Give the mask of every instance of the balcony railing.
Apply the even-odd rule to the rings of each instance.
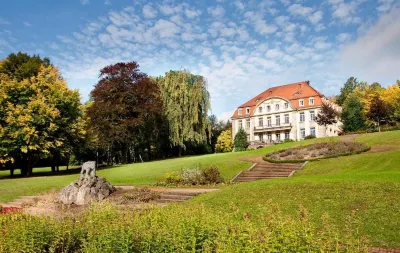
[[[285,128],[292,127],[292,124],[290,123],[283,123],[279,124],[272,124],[261,126],[256,126],[255,125],[254,130],[263,130],[274,129]]]

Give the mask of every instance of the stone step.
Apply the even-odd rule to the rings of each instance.
[[[178,195],[187,196],[196,196],[202,193],[196,192],[180,191],[163,191],[151,190],[158,193],[161,194],[159,195],[166,194]]]
[[[166,198],[162,198],[157,200],[154,202],[163,203],[178,202],[183,202],[186,200],[180,199],[174,199]]]
[[[172,199],[187,200],[191,199],[195,196],[189,195],[177,195],[170,193],[163,193],[165,194],[160,194],[160,199]]]
[[[263,177],[261,178],[250,178],[252,179],[246,178],[239,178],[234,181],[236,182],[248,182],[260,180],[276,179],[279,178],[287,178],[285,177]]]
[[[286,168],[292,169],[290,168],[297,169],[298,169],[302,167],[302,164],[296,165],[280,164],[257,164],[256,168],[257,167],[264,168],[271,168],[271,169],[275,168],[279,169]]]
[[[239,177],[261,177],[276,176],[287,177],[291,174],[289,173],[250,173],[246,174],[242,173]]]
[[[282,178],[288,178],[285,176],[261,176],[245,177],[241,177],[239,176],[235,181],[247,180],[248,181],[260,179],[265,179]]]
[[[265,168],[261,168],[255,167],[255,168],[250,171],[250,172],[257,171],[262,172],[266,171],[273,172],[284,172],[296,170],[297,169],[276,169],[278,168],[273,169]]]

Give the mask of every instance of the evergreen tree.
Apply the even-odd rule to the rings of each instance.
[[[350,132],[365,129],[366,125],[365,124],[365,116],[363,112],[363,105],[361,101],[354,95],[349,95],[345,101],[343,105],[343,110],[341,115],[343,126],[343,130],[346,132]]]
[[[235,134],[234,143],[235,151],[245,151],[249,145],[249,143],[247,140],[247,133],[243,130],[245,129],[240,128],[236,135]]]
[[[336,101],[338,105],[343,105],[348,95],[350,95],[359,85],[359,81],[358,83],[357,78],[351,77],[346,81],[346,82],[342,88],[341,87],[340,94]]]
[[[167,119],[169,131],[169,138],[172,144],[178,147],[178,155],[181,156],[182,150],[185,146],[185,142],[197,143],[198,144],[203,143],[207,138],[207,131],[211,133],[210,123],[208,117],[208,112],[210,108],[210,97],[207,88],[207,83],[204,77],[192,74],[185,70],[181,71],[171,71],[166,73],[164,77],[158,78],[158,84],[160,88],[163,105],[164,116]]]

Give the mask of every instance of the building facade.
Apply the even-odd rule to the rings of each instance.
[[[341,107],[331,102],[311,86],[308,81],[304,81],[270,88],[237,108],[234,113],[231,119],[232,123],[232,130],[233,138],[241,127],[246,131],[251,146],[258,146],[276,142],[280,142],[286,139],[297,140],[303,140],[307,135],[312,135],[316,137],[337,136],[340,130],[341,122],[326,127],[318,125],[314,120],[321,108],[323,103],[330,103],[336,111],[341,111]]]

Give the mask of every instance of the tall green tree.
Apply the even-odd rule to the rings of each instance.
[[[348,95],[350,95],[359,85],[359,81],[358,83],[357,78],[351,77],[346,81],[346,82],[342,88],[341,87],[340,94],[336,101],[336,103],[342,106],[344,103]]]
[[[51,65],[49,58],[44,58],[42,59],[39,55],[35,55],[31,56],[26,53],[18,52],[17,54],[11,53],[0,65],[0,73],[6,74],[12,78],[18,81],[35,76],[37,76],[39,72],[42,65],[47,66]]]
[[[46,66],[41,66],[39,71],[36,76],[19,81],[19,79],[3,73],[0,74],[0,162],[7,163],[13,163],[21,168],[21,174],[25,176],[31,176],[33,166],[38,159],[48,157],[56,150],[59,152],[67,152],[69,151],[73,141],[82,136],[84,132],[79,92],[76,90],[70,90],[58,70],[50,65]],[[10,170],[12,175],[13,169]]]
[[[350,132],[365,129],[366,125],[365,124],[365,116],[363,110],[363,105],[359,98],[353,94],[350,94],[344,102],[341,117],[343,125],[343,130],[346,132]]]
[[[380,96],[379,94],[375,94],[372,99],[369,106],[369,109],[366,115],[369,120],[373,121],[377,124],[378,128],[378,132],[380,129],[381,122],[388,119],[390,115],[389,106],[385,102]]]
[[[164,77],[158,78],[158,84],[160,88],[162,96],[164,115],[168,123],[170,141],[173,145],[178,147],[178,155],[181,156],[182,150],[185,146],[185,142],[201,143],[207,140],[207,131],[211,131],[208,117],[208,113],[210,109],[210,97],[207,88],[207,82],[205,78],[199,75],[195,75],[185,70],[182,71],[170,71],[166,73]]]

